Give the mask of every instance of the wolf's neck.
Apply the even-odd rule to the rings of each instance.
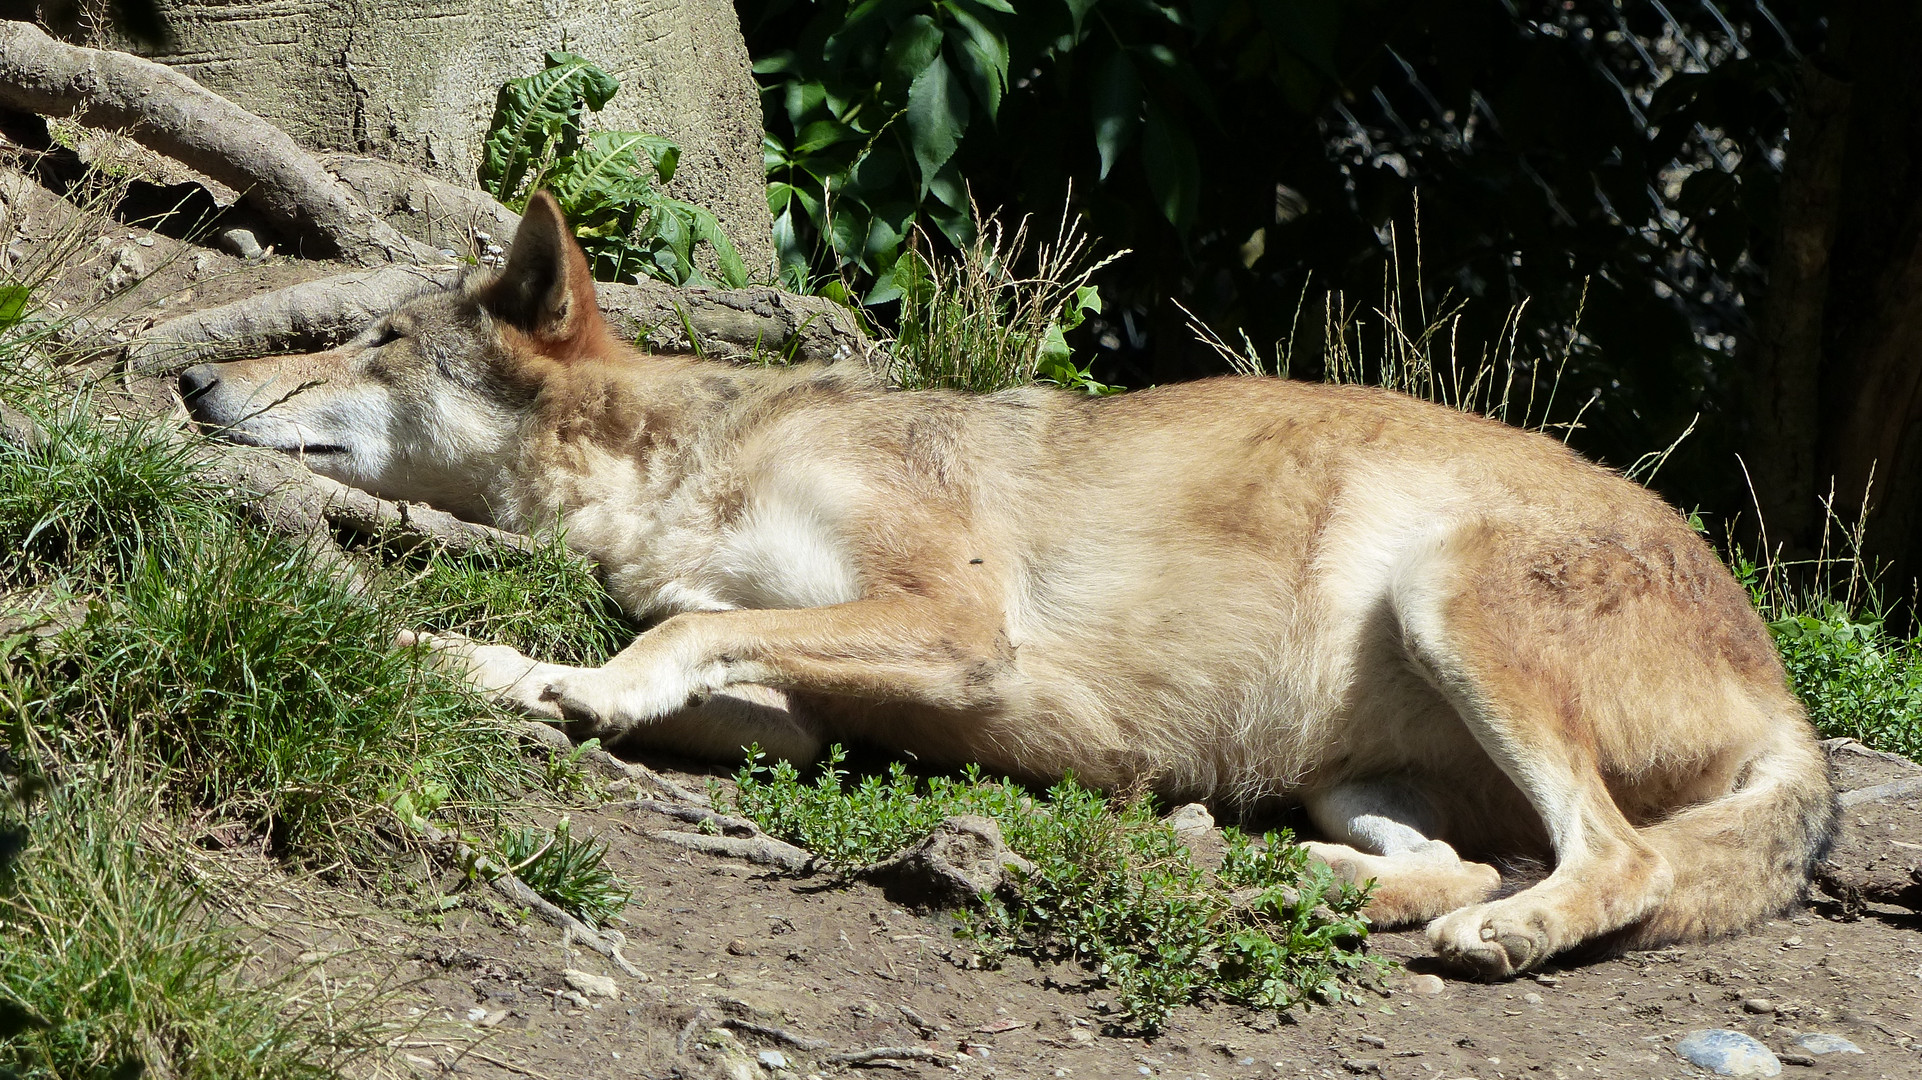
[[[726,485],[739,479],[728,463],[755,427],[787,412],[786,403],[878,391],[881,380],[858,361],[790,367],[764,367],[655,356],[638,360],[583,365],[549,379],[523,431],[518,455],[494,501],[503,527],[528,531],[563,526],[570,547],[606,565],[646,566],[668,557],[677,531],[710,516]]]

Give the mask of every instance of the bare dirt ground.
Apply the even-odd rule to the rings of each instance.
[[[1046,968],[1016,958],[998,970],[971,969],[948,915],[904,909],[870,886],[788,875],[674,848],[651,835],[672,823],[621,803],[574,814],[575,828],[609,841],[608,864],[638,891],[621,925],[627,958],[648,977],[639,982],[550,928],[445,874],[452,905],[424,911],[381,906],[367,894],[292,879],[244,843],[208,853],[200,877],[218,883],[237,920],[252,928],[268,969],[304,968],[319,1001],[377,990],[380,1011],[413,1024],[378,1071],[470,1077],[803,1077],[833,1073],[832,1054],[911,1046],[931,1060],[869,1063],[919,1076],[1213,1078],[1377,1075],[1402,1080],[1520,1077],[1675,1077],[1708,1075],[1675,1054],[1681,1036],[1707,1027],[1745,1031],[1784,1057],[1784,1075],[1902,1079],[1922,1076],[1922,922],[1902,909],[1818,901],[1739,938],[1562,967],[1509,983],[1458,982],[1428,965],[1419,933],[1376,934],[1370,947],[1407,965],[1365,1003],[1274,1016],[1216,1004],[1183,1009],[1157,1038],[1127,1037],[1109,1027],[1102,990],[1077,968]],[[121,289],[117,310],[135,314],[127,328],[342,268],[281,258],[253,264],[129,226],[100,235],[60,283],[59,302],[77,307]],[[1914,795],[1850,808],[1846,851],[1870,862],[1922,851],[1922,799]],[[48,192],[15,186],[12,212],[26,215],[20,260],[65,217]],[[1837,760],[1841,787],[1853,790],[1922,772],[1916,765],[1844,753]],[[1844,1036],[1863,1052],[1800,1056],[1792,1040],[1810,1031]],[[156,405],[168,396],[163,381],[129,387]],[[142,285],[124,285],[128,263],[153,273]],[[664,768],[664,773],[697,790],[706,778]]]
[[[1922,1075],[1922,923],[1894,908],[1873,908],[1849,919],[1827,898],[1737,938],[1561,967],[1508,983],[1461,982],[1428,962],[1420,933],[1376,934],[1370,947],[1406,964],[1363,1003],[1276,1016],[1217,1004],[1183,1009],[1157,1038],[1129,1037],[1108,1025],[1102,991],[1081,970],[1012,960],[999,970],[971,970],[950,916],[899,907],[873,886],[782,874],[669,846],[650,835],[673,824],[615,800],[573,820],[609,841],[609,864],[639,891],[622,924],[626,957],[649,977],[641,982],[471,889],[445,914],[370,910],[360,896],[305,892],[265,939],[284,956],[342,949],[315,978],[378,977],[399,989],[384,1007],[419,1024],[396,1042],[396,1066],[422,1074],[482,1077],[720,1077],[829,1075],[831,1055],[887,1046],[938,1051],[938,1062],[898,1062],[899,1071],[919,1076],[1252,1078],[1374,1075],[1402,1080],[1446,1078],[1709,1076],[1674,1053],[1676,1040],[1693,1031],[1720,1027],[1748,1033],[1783,1057],[1785,1075],[1904,1079]],[[1922,800],[1880,802],[1850,814],[1847,827],[1881,842],[1922,844]],[[1845,788],[1922,774],[1922,767],[1846,754],[1837,761]],[[1807,1055],[1792,1040],[1811,1031],[1844,1036],[1864,1052]],[[618,997],[600,996],[572,970],[610,979]],[[697,789],[705,778],[666,770],[667,775]]]

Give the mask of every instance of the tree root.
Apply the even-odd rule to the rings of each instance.
[[[806,850],[766,836],[744,837],[724,836],[673,831],[653,834],[658,838],[676,846],[703,853],[738,858],[759,865],[771,866],[792,873],[805,873],[813,868],[815,858]]]
[[[345,258],[366,267],[399,260],[434,261],[435,251],[404,236],[366,208],[312,156],[278,128],[163,65],[125,53],[72,46],[53,39],[30,22],[0,22],[0,105],[48,115],[71,115],[89,125],[118,131],[235,189],[273,225],[300,241],[306,255]]]
[[[466,271],[458,267],[390,267],[317,279],[182,316],[154,326],[126,348],[129,367],[140,374],[174,370],[196,363],[329,348],[350,338],[382,316],[418,296],[457,285]],[[821,298],[798,296],[763,287],[740,290],[685,290],[651,281],[640,284],[597,283],[601,306],[616,335],[656,352],[702,354],[730,360],[790,359],[823,361],[868,356],[872,346],[848,312]]]
[[[724,834],[751,837],[757,837],[765,835],[756,823],[748,819],[716,812],[706,807],[640,797],[629,804],[637,809],[646,810],[688,823],[699,825],[711,824],[721,829]]]
[[[640,764],[623,760],[602,749],[597,748],[583,751],[579,758],[604,776],[648,785],[670,798],[686,804],[691,812],[697,812],[709,802],[705,796],[685,788]],[[552,725],[536,720],[522,721],[521,732],[528,740],[562,753],[574,753],[579,749],[564,733]]]
[[[638,981],[649,981],[649,977],[625,958],[616,942],[606,935],[590,927],[541,896],[513,873],[502,873],[487,882],[493,889],[507,899],[528,909],[549,924],[561,929],[566,937],[579,942],[608,959],[626,974]],[[422,823],[419,830],[424,838],[434,844],[451,843],[463,863],[472,864],[477,854],[471,847],[430,824]]]
[[[234,493],[245,512],[269,530],[308,546],[324,570],[337,574],[349,590],[360,595],[368,586],[359,564],[334,539],[334,529],[343,529],[405,550],[427,544],[461,555],[489,549],[531,551],[534,543],[529,537],[463,521],[445,512],[423,505],[392,502],[309,471],[301,463],[276,452],[224,443],[205,442],[198,455],[206,482]]]
[[[731,1017],[720,1020],[718,1026],[766,1040],[783,1044],[802,1051],[811,1052],[822,1050],[833,1045],[829,1041],[796,1034],[781,1028]]]
[[[465,271],[457,267],[427,268],[392,266],[372,271],[349,273],[309,281],[175,318],[150,328],[126,348],[129,369],[142,374],[177,369],[203,362],[216,362],[284,352],[312,351],[331,347],[349,339],[387,313],[413,298],[457,285]]]
[[[887,1060],[898,1061],[917,1061],[945,1065],[956,1061],[955,1055],[930,1048],[915,1046],[897,1046],[893,1047],[879,1047],[830,1055],[820,1060],[823,1065],[836,1066],[862,1066]]]

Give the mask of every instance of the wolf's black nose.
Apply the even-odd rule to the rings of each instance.
[[[213,365],[204,364],[186,368],[179,377],[179,389],[183,401],[191,406],[195,400],[213,388],[219,382],[219,376]]]

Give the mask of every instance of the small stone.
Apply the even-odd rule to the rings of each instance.
[[[1756,997],[1744,999],[1741,1005],[1745,1011],[1753,1014],[1764,1015],[1772,1014],[1776,1011],[1774,1003],[1765,998]]]
[[[142,236],[136,238],[134,242],[143,247],[153,247],[155,243],[154,239],[150,236]]]
[[[1534,992],[1528,992],[1523,995],[1523,1000],[1527,1003],[1533,1005],[1539,1005],[1543,1003],[1544,999],[1541,994]]]
[[[1820,1055],[1835,1053],[1844,1053],[1863,1054],[1863,1050],[1851,1041],[1838,1035],[1826,1033],[1807,1033],[1793,1040],[1793,1045],[1811,1054]]]
[[[740,957],[751,955],[751,950],[748,944],[744,939],[737,938],[730,941],[725,948],[730,955]]]
[[[266,252],[254,231],[242,226],[231,226],[217,231],[215,238],[217,244],[229,253],[250,261],[255,261],[265,256]]]
[[[1561,979],[1556,976],[1544,974],[1537,974],[1533,976],[1534,981],[1541,985],[1551,987],[1556,987],[1560,985]]]
[[[1166,822],[1178,836],[1186,836],[1204,834],[1214,829],[1216,822],[1207,808],[1201,803],[1189,803],[1175,809],[1165,818]]]
[[[477,1026],[484,1028],[491,1028],[497,1026],[506,1019],[509,1014],[507,1009],[499,1009],[489,1013],[477,1022]]]
[[[493,239],[492,235],[488,232],[476,229],[473,233],[474,238],[483,242],[487,242]]]
[[[791,1067],[789,1059],[781,1050],[763,1050],[758,1053],[757,1059],[761,1066],[771,1071],[787,1070]]]
[[[1707,1029],[1691,1033],[1676,1043],[1675,1051],[1687,1061],[1721,1075],[1741,1077],[1773,1077],[1781,1074],[1781,1062],[1767,1047],[1746,1034],[1726,1029]]]
[[[969,904],[1034,870],[1031,863],[1006,847],[998,824],[990,818],[965,815],[946,818],[922,843],[866,870],[867,876],[882,883],[893,897],[897,892],[940,902]]]
[[[618,999],[620,995],[617,983],[610,977],[597,975],[575,969],[565,969],[562,973],[563,981],[571,988],[583,995]]]
[[[1092,1032],[1084,1028],[1077,1027],[1071,1030],[1068,1034],[1070,1040],[1078,1044],[1086,1045],[1095,1041],[1096,1037]]]
[[[1405,988],[1412,993],[1424,995],[1434,995],[1442,993],[1447,986],[1442,979],[1432,974],[1417,974],[1410,977]]]
[[[488,243],[485,248],[487,254],[499,256],[504,250],[501,245],[493,243]]]
[[[452,249],[443,248],[438,250],[438,254],[443,258],[452,260],[457,257],[457,252]]]
[[[1386,1039],[1380,1036],[1371,1034],[1362,1034],[1357,1036],[1358,1041],[1373,1048],[1382,1049],[1386,1048],[1387,1044]]]
[[[1816,1061],[1815,1057],[1805,1054],[1789,1052],[1784,1052],[1778,1055],[1778,1059],[1787,1065],[1806,1066],[1814,1066]]]
[[[469,1009],[465,1015],[465,1018],[468,1022],[473,1023],[485,1018],[488,1012],[484,1007],[475,1007]]]

